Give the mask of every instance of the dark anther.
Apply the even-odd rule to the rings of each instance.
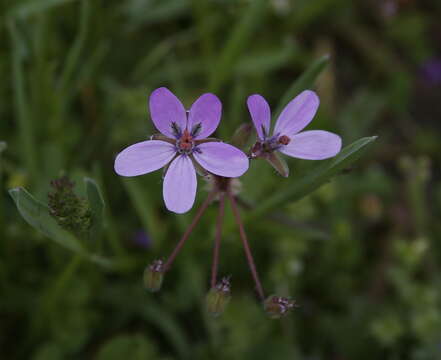
[[[284,135],[283,135],[278,138],[278,142],[283,145],[287,145],[289,144],[291,140],[288,136]]]

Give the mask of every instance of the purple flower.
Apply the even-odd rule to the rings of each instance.
[[[258,140],[252,150],[252,156],[267,158],[276,150],[286,155],[300,159],[319,160],[329,158],[338,154],[341,149],[341,139],[338,135],[322,130],[313,130],[300,132],[311,122],[319,106],[319,98],[313,91],[305,90],[300,94],[288,103],[281,113],[276,122],[273,135],[269,136],[270,128],[270,121],[271,115],[269,106],[265,99],[260,95],[252,95],[248,97],[247,104],[258,136]],[[288,176],[288,170],[283,175]]]
[[[135,232],[136,233],[132,236],[132,240],[135,245],[145,249],[147,249],[151,247],[151,243],[152,243],[150,236],[143,230],[139,230]]]
[[[239,177],[247,171],[249,164],[247,156],[240,150],[228,144],[207,137],[215,131],[220,121],[221,115],[221,103],[215,95],[208,93],[201,96],[195,101],[188,112],[176,96],[166,88],[162,87],[157,89],[151,94],[149,102],[150,112],[153,123],[162,135],[152,136],[153,140],[144,141],[131,145],[118,154],[115,160],[115,172],[123,176],[137,176],[157,170],[169,164],[164,178],[163,189],[163,197],[168,210],[178,213],[187,212],[193,205],[195,198],[197,185],[195,164],[200,166],[208,172],[222,177]]]
[[[441,84],[441,59],[439,58],[431,58],[424,63],[421,68],[421,73],[422,77],[426,84],[434,86],[434,85],[438,85]]]

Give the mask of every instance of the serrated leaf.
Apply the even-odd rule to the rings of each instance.
[[[271,196],[261,202],[259,206],[246,217],[244,221],[249,221],[258,217],[269,211],[298,200],[304,197],[320,187],[359,158],[365,148],[378,138],[374,136],[362,138],[347,146],[335,157],[327,161],[305,176],[301,176],[287,187],[276,192]]]
[[[49,210],[47,206],[37,200],[23,188],[10,189],[9,192],[15,203],[19,212],[26,222],[62,246],[75,252],[83,252],[84,250],[79,241],[71,234],[60,227],[55,220],[49,213]]]
[[[315,83],[318,77],[326,67],[329,61],[329,55],[325,55],[313,62],[301,75],[297,80],[293,82],[289,89],[284,94],[276,109],[274,119],[277,119],[282,110],[287,104],[287,103],[302,91],[306,89],[311,88]]]
[[[49,210],[47,206],[36,199],[23,188],[15,188],[8,191],[13,200],[20,214],[27,223],[42,233],[61,246],[76,253],[80,254],[90,261],[107,268],[112,267],[115,265],[113,261],[97,254],[89,254],[75,236],[60,227],[55,220],[49,213]]]
[[[93,179],[85,177],[84,180],[86,187],[86,191],[89,204],[90,208],[92,212],[92,223],[91,227],[89,231],[90,239],[95,239],[100,236],[103,227],[104,209],[105,204],[97,183]]]

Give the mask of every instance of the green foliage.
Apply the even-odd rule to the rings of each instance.
[[[27,223],[60,245],[70,250],[83,256],[96,263],[107,267],[112,265],[111,261],[100,256],[89,252],[86,248],[86,244],[82,244],[80,240],[83,237],[90,239],[92,234],[96,234],[96,230],[101,227],[103,204],[93,204],[93,213],[90,212],[89,205],[84,199],[79,199],[72,193],[68,190],[67,199],[64,193],[60,195],[61,199],[56,196],[52,197],[52,206],[63,204],[62,208],[58,209],[51,208],[37,200],[23,188],[16,188],[8,191],[13,199],[18,210]],[[92,196],[98,197],[97,193],[92,194],[92,191],[97,192],[100,191],[96,188],[90,192],[94,202],[98,200]],[[90,179],[86,179],[86,183],[90,187],[92,183]],[[91,226],[91,221],[95,221],[93,226]],[[57,213],[52,215],[52,210]],[[80,235],[80,239],[76,237]]]
[[[77,239],[73,236],[69,234],[60,227],[54,217],[51,216],[48,207],[42,203],[38,201],[24,189],[20,188],[10,190],[10,194],[14,201],[21,215],[29,224],[37,229],[56,242],[70,250],[79,252],[82,251],[82,247]]]

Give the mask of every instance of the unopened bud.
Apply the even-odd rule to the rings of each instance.
[[[285,160],[279,156],[276,152],[269,152],[271,153],[267,153],[265,158],[281,176],[286,177],[288,177],[289,173],[289,169],[287,164]]]
[[[212,316],[216,317],[223,313],[227,305],[231,298],[230,283],[229,278],[224,278],[214,287],[212,287],[207,295],[207,310]]]
[[[78,236],[82,237],[88,233],[92,224],[92,212],[89,204],[87,200],[79,197],[75,194],[74,189],[75,184],[68,177],[64,176],[60,178],[52,180],[50,184],[54,190],[48,194],[49,201],[48,202],[49,212],[51,216],[55,218],[59,226],[73,233]]]
[[[156,260],[145,269],[143,278],[146,289],[152,292],[155,292],[160,290],[162,284],[164,273],[164,268],[162,260]]]
[[[272,295],[265,300],[264,304],[264,308],[269,317],[273,319],[278,319],[285,316],[289,313],[291,309],[298,306],[295,301],[287,298],[278,296]]]

